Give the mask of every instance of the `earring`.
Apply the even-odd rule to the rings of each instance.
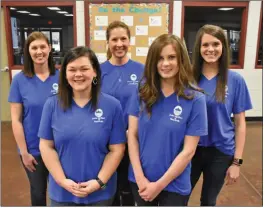
[[[94,77],[92,81],[93,84],[96,85],[98,84],[98,81],[96,77]]]

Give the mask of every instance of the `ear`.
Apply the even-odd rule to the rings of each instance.
[[[50,43],[49,46],[49,52],[51,52],[52,47]]]

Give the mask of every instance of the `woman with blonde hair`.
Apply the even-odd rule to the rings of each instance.
[[[186,206],[188,197],[191,191],[190,176],[190,171],[191,167],[190,162],[195,152],[200,136],[207,134],[207,122],[205,96],[195,87],[187,50],[182,40],[175,35],[165,34],[158,37],[152,44],[148,52],[143,79],[131,100],[129,111],[129,122],[128,141],[129,153],[131,164],[129,170],[129,178],[136,203],[140,206]]]
[[[131,33],[129,27],[124,23],[120,21],[115,21],[110,23],[106,31],[106,37],[108,45],[107,57],[108,59],[107,61],[101,64],[102,76],[102,91],[108,94],[113,96],[120,101],[123,111],[123,117],[127,130],[128,124],[128,116],[127,111],[130,97],[132,93],[136,88],[143,73],[144,66],[140,63],[132,60],[128,57],[127,53],[129,48],[130,43]],[[127,177],[128,173],[129,160],[127,148],[126,147],[125,155],[118,169],[118,187],[116,197],[113,205],[118,206],[122,205],[125,206],[134,206],[134,202]]]
[[[226,184],[234,184],[239,177],[240,167],[243,161],[242,159],[246,133],[245,111],[252,108],[250,97],[245,81],[241,75],[229,69],[230,59],[230,51],[226,35],[223,29],[218,26],[212,25],[205,25],[197,32],[193,55],[193,70],[194,76],[200,88],[204,89],[206,96],[208,124],[208,135],[201,137],[195,154],[192,160],[191,182],[193,189],[196,184],[202,172],[203,174],[203,182],[201,196],[201,206],[215,206],[217,197],[223,185],[226,177]],[[231,119],[231,114],[234,114],[234,124]]]

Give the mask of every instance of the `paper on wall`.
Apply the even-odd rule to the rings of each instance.
[[[135,36],[134,36],[130,38],[130,45],[135,45]]]
[[[94,40],[106,40],[106,31],[104,30],[94,30]]]
[[[136,35],[148,35],[148,26],[136,26],[135,32],[136,30]]]
[[[99,63],[102,63],[106,61],[107,60],[106,53],[96,53],[96,55],[98,59]]]
[[[95,26],[108,26],[108,16],[95,16]]]
[[[156,38],[157,37],[149,37],[148,40],[148,45],[150,46],[152,43]]]
[[[125,23],[125,24],[129,26],[133,26],[133,16],[121,16],[121,21]]]
[[[148,51],[148,47],[136,47],[136,56],[147,56]]]
[[[149,19],[149,26],[161,26],[162,25],[161,16],[150,16]]]

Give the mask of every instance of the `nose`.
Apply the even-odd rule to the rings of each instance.
[[[211,45],[209,45],[208,49],[209,51],[213,51],[214,49],[215,48]]]
[[[78,69],[75,73],[75,76],[82,76],[83,75],[81,71],[79,70]]]
[[[120,40],[117,41],[117,46],[122,46],[122,41]]]
[[[40,48],[37,48],[37,54],[43,53],[42,52]]]
[[[165,66],[169,65],[169,60],[168,59],[164,59],[162,63],[163,66]]]

